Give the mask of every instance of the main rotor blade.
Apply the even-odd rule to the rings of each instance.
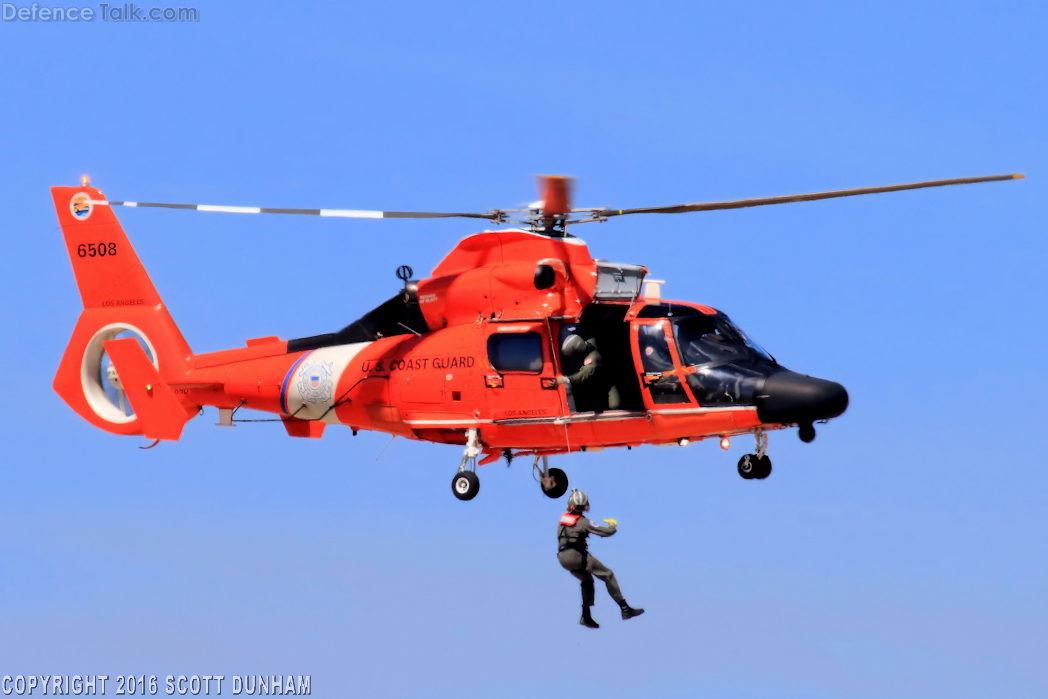
[[[831,191],[813,193],[706,203],[699,203],[670,206],[614,210],[610,209],[598,212],[595,216],[606,217],[634,214],[668,214],[731,209],[817,200],[924,188],[1008,180],[1025,178],[1023,174],[1002,175],[927,181],[914,183]]]
[[[379,211],[332,209],[311,209],[221,206],[215,205],[120,201],[94,201],[92,203],[98,205],[123,206],[127,207],[180,209],[215,212],[257,214],[313,215],[322,217],[365,218],[375,219],[386,218],[467,218],[499,221],[503,220],[503,213],[496,211],[485,213],[465,213]]]

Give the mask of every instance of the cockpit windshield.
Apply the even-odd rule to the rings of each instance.
[[[775,359],[748,335],[736,326],[723,314],[715,315],[690,315],[673,321],[673,326],[683,364],[697,366],[713,364],[740,363],[749,364],[755,362],[776,364]]]
[[[672,321],[682,363],[696,368],[686,375],[687,382],[699,405],[754,405],[761,386],[767,376],[779,370],[777,362],[772,356],[724,315],[718,314],[689,315]]]

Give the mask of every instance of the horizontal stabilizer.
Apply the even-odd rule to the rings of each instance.
[[[115,368],[122,387],[141,426],[143,435],[149,439],[178,440],[185,423],[192,417],[183,407],[169,387],[160,377],[159,373],[134,337],[104,341],[104,348]]]

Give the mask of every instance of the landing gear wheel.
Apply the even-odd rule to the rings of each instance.
[[[810,443],[814,441],[816,437],[816,431],[813,424],[807,423],[799,426],[798,435],[801,441],[805,443]]]
[[[471,500],[478,494],[480,487],[479,479],[476,474],[470,471],[464,471],[456,473],[452,481],[452,489],[455,496],[461,500]]]
[[[772,464],[770,458],[766,455],[759,457],[755,454],[746,454],[738,461],[738,471],[740,476],[745,479],[764,479],[768,477],[772,470]]]
[[[548,497],[552,499],[557,499],[566,493],[568,486],[568,478],[563,470],[556,468],[548,468],[548,477],[554,481],[553,485],[549,489],[543,488],[543,493]]]
[[[772,473],[772,463],[770,458],[766,455],[757,458],[757,471],[753,477],[755,479],[765,479]]]

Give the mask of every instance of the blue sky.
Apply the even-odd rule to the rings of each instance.
[[[609,697],[1041,697],[1048,693],[1048,613],[1045,324],[1046,9],[1038,3],[620,3],[205,3],[193,24],[0,23],[0,306],[9,408],[0,426],[0,674],[311,674],[314,695],[328,697],[527,697],[569,691]],[[530,202],[536,173],[578,176],[577,205],[629,207],[749,197],[1014,171],[1027,173],[1025,181],[675,217],[629,217],[579,230],[595,257],[646,264],[670,296],[720,307],[792,369],[840,381],[851,394],[851,408],[805,446],[792,430],[771,434],[772,478],[747,483],[734,470],[748,442],[578,455],[554,460],[592,499],[596,516],[618,518],[621,533],[592,547],[616,571],[628,600],[649,613],[625,625],[599,588],[596,633],[577,626],[578,584],[556,563],[554,535],[561,504],[542,497],[525,464],[485,466],[478,499],[459,503],[449,491],[459,449],[397,440],[378,435],[330,428],[322,440],[293,440],[273,424],[214,429],[214,410],[188,424],[181,441],[148,451],[83,423],[49,387],[81,307],[47,188],[87,174],[112,199],[299,207],[478,210]],[[352,221],[118,209],[125,229],[194,352],[213,351],[267,334],[294,337],[335,330],[393,294],[400,263],[426,274],[474,225],[465,221]]]

